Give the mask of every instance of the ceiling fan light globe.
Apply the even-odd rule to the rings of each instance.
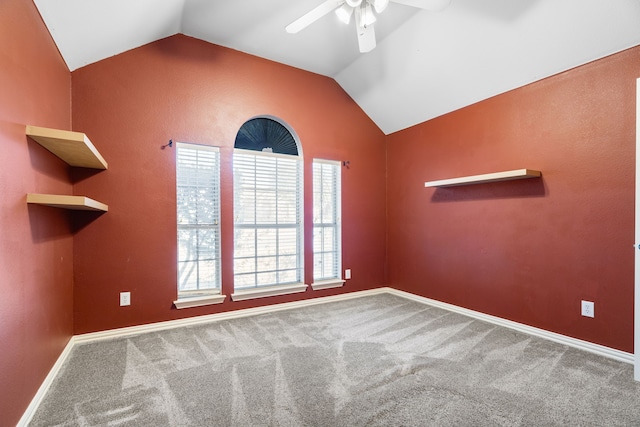
[[[353,12],[353,8],[349,6],[349,5],[345,3],[340,7],[335,10],[335,13],[341,22],[347,24],[350,22],[350,18]]]
[[[373,4],[375,11],[379,14],[383,12],[387,7],[389,3],[389,0],[373,0]]]
[[[362,2],[362,0],[345,0],[345,3],[353,8],[360,6],[360,5]]]

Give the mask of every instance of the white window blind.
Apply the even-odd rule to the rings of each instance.
[[[220,226],[219,222],[220,177],[220,168],[219,149],[215,147],[183,143],[176,143],[176,153],[178,254],[178,298],[196,296],[200,294],[219,293],[221,280],[220,267]]]
[[[302,160],[295,156],[235,149],[233,165],[234,173],[234,267],[235,289],[244,289],[264,286],[303,283],[303,264],[302,177]]]
[[[341,228],[340,224],[341,210],[341,178],[339,162],[313,159],[313,240],[314,262],[314,281],[333,279],[341,279]]]

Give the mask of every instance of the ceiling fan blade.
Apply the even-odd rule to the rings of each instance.
[[[392,2],[405,5],[427,10],[434,11],[440,11],[446,8],[450,4],[451,0],[389,0]]]
[[[373,23],[365,27],[357,26],[356,25],[358,37],[359,51],[362,53],[366,53],[372,51],[376,46],[376,40],[374,28]]]
[[[340,5],[340,0],[326,0],[326,1],[291,23],[285,27],[286,31],[292,34],[297,33],[336,8]]]

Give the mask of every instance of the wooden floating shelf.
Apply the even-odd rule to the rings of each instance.
[[[59,208],[74,210],[82,210],[108,212],[108,205],[102,203],[87,197],[83,196],[56,195],[48,194],[35,194],[31,193],[27,195],[27,203],[43,205]]]
[[[425,182],[425,187],[445,187],[476,184],[512,180],[524,179],[540,177],[541,173],[540,171],[528,169],[518,169],[516,170],[506,171],[486,174],[462,177],[456,178]]]
[[[89,139],[84,133],[46,128],[28,125],[26,127],[26,134],[45,148],[72,166],[106,170],[108,166],[107,163]]]

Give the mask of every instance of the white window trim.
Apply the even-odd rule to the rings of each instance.
[[[219,304],[223,303],[226,299],[226,295],[220,294],[215,295],[210,295],[194,297],[186,297],[180,298],[173,302],[176,308],[176,309],[180,309],[196,307],[210,305]]]
[[[298,252],[300,255],[300,276],[297,280],[304,280],[305,271],[304,267],[305,263],[304,238],[305,232],[304,215],[304,161],[302,157],[300,144],[298,144],[298,155],[293,155],[269,152],[260,152],[253,150],[234,148],[234,153],[289,159],[294,159],[299,162],[300,168],[299,183],[301,190],[298,212],[300,220],[298,225],[299,231],[299,243]],[[270,285],[259,285],[255,287],[238,288],[231,296],[232,301],[238,301],[278,295],[282,295],[306,291],[308,285],[301,283],[293,283]],[[234,232],[237,227],[234,220]],[[234,200],[234,210],[235,208],[235,198]],[[282,291],[277,291],[277,289],[282,289]],[[235,187],[234,189],[234,198],[235,196]]]
[[[342,262],[342,199],[342,182],[340,169],[341,163],[340,161],[316,158],[312,159],[312,169],[313,167],[313,163],[323,163],[338,166],[338,175],[339,185],[337,189],[338,193],[336,197],[338,216],[336,223],[338,230],[338,236],[339,240],[336,254],[338,257],[337,263],[338,277],[319,280],[312,283],[312,289],[315,290],[334,288],[343,286],[346,281],[341,278],[343,273]],[[315,252],[313,252],[314,261],[315,263]],[[315,227],[315,223],[313,223],[311,228]]]
[[[221,295],[221,283],[218,283],[218,287],[214,288],[197,290],[197,296],[193,296],[194,291],[182,291],[178,290],[177,300],[173,303],[177,309],[187,308],[222,303],[226,299],[226,295]],[[176,142],[176,148],[183,146],[186,148],[196,146],[200,149],[207,150],[218,153],[218,186],[219,195],[217,203],[218,216],[220,213],[220,192],[221,188],[220,175],[220,147],[183,142]],[[218,251],[218,267],[221,276],[221,264],[220,241]],[[221,234],[220,221],[219,216],[217,220],[218,233]]]
[[[241,289],[231,294],[232,301],[241,301],[266,297],[291,294],[305,292],[309,286],[301,282],[295,284],[279,285],[254,288]]]
[[[333,288],[338,288],[343,286],[346,281],[347,280],[339,279],[327,279],[329,280],[324,280],[312,283],[311,286],[314,291]]]

